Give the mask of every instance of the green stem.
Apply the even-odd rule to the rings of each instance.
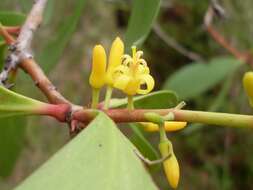
[[[159,128],[160,138],[160,143],[167,141],[168,141],[168,140],[165,129],[164,128],[164,124],[159,124]]]
[[[174,113],[175,117],[175,121],[185,121],[195,123],[200,123],[212,125],[228,126],[235,127],[253,127],[253,116],[248,115],[234,114],[225,113],[211,112],[198,111],[184,110],[176,110],[171,112],[173,112]]]
[[[110,104],[110,100],[112,95],[113,88],[111,86],[107,86],[107,87],[104,104],[104,109],[108,109]]]
[[[129,110],[133,110],[134,109],[134,105],[133,96],[130,96],[129,94],[128,99],[128,103],[127,107]]]
[[[99,101],[100,89],[93,88],[92,91],[92,103],[91,107],[92,109],[96,109]]]
[[[121,122],[145,122],[149,121],[146,115],[148,113],[153,112],[158,114],[164,116],[171,112],[174,116],[174,121],[185,121],[191,123],[201,123],[211,125],[225,126],[234,127],[246,127],[253,128],[253,116],[251,115],[232,114],[226,113],[207,112],[201,111],[184,110],[166,109],[136,109],[132,110],[126,109],[111,109],[109,110],[104,110],[105,113],[116,122],[120,123]],[[94,118],[89,114],[95,110],[83,109],[75,112],[74,111],[73,118],[82,122],[88,122]]]

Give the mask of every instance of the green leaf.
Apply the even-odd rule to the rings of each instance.
[[[131,14],[130,19],[126,33],[125,38],[127,48],[130,48],[133,44],[136,45],[141,45],[147,37],[152,28],[152,24],[154,20],[155,20],[160,8],[160,5],[161,1],[159,0],[136,0],[134,1],[133,2],[133,6]]]
[[[0,86],[0,118],[8,117],[13,116],[22,115],[33,114],[35,113],[44,107],[47,104],[38,101],[21,95],[7,89],[2,86]]]
[[[23,14],[15,12],[4,11],[0,11],[0,22],[4,25],[13,26],[17,26],[22,24],[25,20],[26,16]]]
[[[226,98],[228,93],[229,93],[233,80],[237,72],[240,67],[238,66],[239,67],[235,67],[227,77],[222,86],[219,93],[217,95],[210,106],[207,111],[212,112],[221,111],[220,109],[224,104],[227,100]],[[199,132],[199,130],[204,129],[202,128],[206,125],[199,123],[191,123],[186,129],[182,131],[182,134],[187,135],[191,135],[194,133]],[[223,109],[222,111],[224,111]]]
[[[62,20],[65,21],[59,25],[61,26],[59,29],[53,36],[55,37],[49,40],[48,44],[46,46],[41,52],[38,57],[39,62],[46,73],[48,72],[56,65],[60,58],[65,48],[76,28],[78,23],[79,19],[83,12],[83,10],[86,0],[80,0],[76,1],[75,6],[72,10],[72,15],[67,17]]]
[[[208,90],[212,88],[223,80],[228,74],[232,72],[234,68],[240,65],[240,61],[233,58],[227,57],[218,57],[220,58],[215,58],[211,60],[208,64],[198,63],[193,63],[185,66],[172,75],[164,84],[164,89],[169,89],[175,91],[181,99],[189,99],[194,98],[200,95]]]
[[[176,94],[172,91],[164,90],[160,91],[158,91],[150,93],[146,95],[143,95],[134,97],[134,102],[135,108],[150,109],[158,109],[169,108],[174,106],[178,103],[178,99]],[[110,108],[126,107],[127,103],[127,98],[122,98],[124,99],[112,99],[110,103]]]
[[[0,70],[2,70],[4,62],[6,47],[7,46],[3,43],[5,42],[0,40]]]
[[[75,189],[108,190],[135,190],[146,189],[151,190],[158,189],[152,180],[149,174],[146,170],[141,160],[135,155],[134,150],[135,148],[123,134],[118,129],[114,123],[102,112],[91,124],[69,143],[65,146],[48,161],[33,174],[24,181],[16,190],[45,190],[43,189],[52,190],[58,189],[65,190]]]
[[[55,4],[55,0],[51,0],[47,2],[47,5],[44,12],[43,19],[43,24],[47,25],[48,24],[49,24],[54,12]]]
[[[25,129],[26,121],[24,118],[16,117],[12,118],[1,118],[0,121],[0,169],[0,176],[2,177],[6,177],[10,175],[16,161],[22,149],[23,145],[23,139]]]

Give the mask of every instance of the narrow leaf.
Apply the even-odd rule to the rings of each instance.
[[[126,33],[125,39],[126,41],[126,45],[128,49],[133,45],[141,45],[147,37],[152,28],[152,24],[156,17],[160,8],[160,5],[161,1],[159,0],[137,0],[133,1],[133,6],[131,14],[130,19]]]
[[[4,25],[13,26],[17,26],[22,24],[25,20],[26,16],[23,14],[14,12],[4,11],[0,11],[0,22]]]
[[[39,62],[42,66],[45,72],[49,72],[57,63],[62,55],[63,52],[65,48],[76,28],[80,17],[83,12],[83,10],[86,0],[79,0],[75,2],[75,6],[72,11],[72,15],[63,19],[64,22],[61,25],[61,26],[57,32],[55,33],[54,38],[50,39],[48,43],[45,48],[41,52],[38,57]]]
[[[168,78],[164,85],[164,89],[169,89],[174,91],[178,94],[180,99],[189,99],[194,98],[200,95],[208,90],[212,88],[223,80],[228,74],[232,72],[234,68],[240,65],[240,61],[233,58],[225,57],[221,57],[219,58],[215,58],[211,60],[208,64],[198,63],[193,63],[185,66],[172,75],[170,78]]]
[[[2,86],[0,86],[0,118],[13,116],[22,115],[33,114],[37,112],[42,109],[45,105],[44,103],[38,101],[21,95],[7,89]]]
[[[26,120],[23,118],[17,117],[13,117],[15,118],[1,118],[0,121],[0,172],[0,176],[5,177],[9,176],[14,167],[16,161],[21,151],[23,146],[23,142],[24,138],[23,138],[25,130]]]

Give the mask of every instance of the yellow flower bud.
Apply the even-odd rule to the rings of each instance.
[[[99,45],[96,45],[93,49],[92,65],[92,69],[89,80],[90,85],[94,88],[98,89],[102,87],[105,83],[106,77],[106,54],[104,49],[103,46]]]
[[[109,57],[109,61],[107,71],[107,84],[111,86],[113,86],[114,81],[113,78],[113,73],[116,67],[120,66],[122,57],[124,52],[124,44],[118,36],[113,42],[111,48]]]
[[[166,176],[167,179],[169,183],[172,188],[176,189],[178,185],[180,176],[180,172],[179,165],[177,159],[174,154],[172,145],[170,141],[164,141],[166,142],[161,142],[159,145],[159,149],[161,153],[162,157],[166,157],[171,154],[171,156],[163,162],[163,166]]]
[[[253,106],[253,72],[246,72],[244,75],[243,79],[243,83],[244,89],[248,97],[250,105],[251,105],[252,108]]]
[[[187,124],[187,122],[183,122],[171,121],[166,121],[164,124],[165,131],[171,132],[180,130],[184,128]],[[154,132],[159,131],[159,126],[157,124],[149,122],[143,122],[141,123],[144,128],[144,130],[150,132]]]

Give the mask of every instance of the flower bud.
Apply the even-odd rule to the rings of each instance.
[[[243,79],[243,83],[244,89],[248,97],[250,105],[253,107],[253,72],[246,72],[244,75]]]
[[[183,122],[171,121],[166,121],[164,124],[165,131],[171,132],[180,130],[184,128],[187,124],[187,122]],[[144,130],[150,132],[154,132],[159,131],[159,126],[157,124],[149,122],[143,122],[141,123],[144,128]]]
[[[109,61],[108,65],[107,74],[106,78],[107,82],[108,85],[113,86],[114,81],[113,78],[113,73],[116,67],[120,66],[122,59],[122,58],[124,51],[124,44],[118,36],[113,42],[111,48],[109,57]]]
[[[159,149],[161,153],[162,157],[168,157],[166,156],[171,155],[170,157],[163,162],[163,166],[166,176],[167,179],[169,183],[172,188],[176,189],[178,185],[180,176],[180,172],[179,165],[177,159],[174,154],[172,145],[170,141],[164,141],[159,144]]]
[[[93,50],[92,65],[92,69],[89,80],[90,85],[94,88],[98,89],[102,87],[105,83],[106,75],[106,54],[104,49],[103,46],[99,45],[96,45]]]

